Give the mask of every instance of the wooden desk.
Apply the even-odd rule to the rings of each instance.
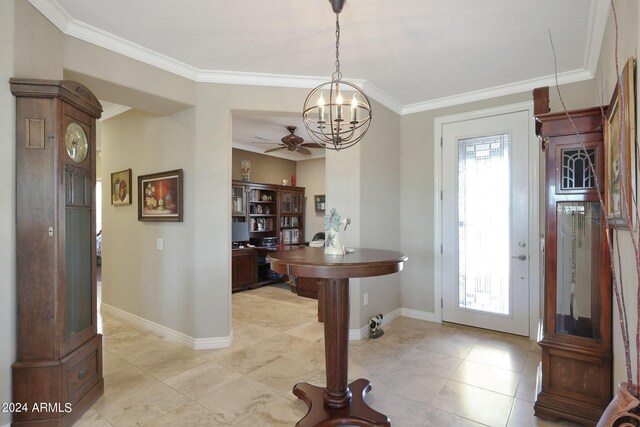
[[[324,248],[312,248],[306,247],[292,251],[280,251],[272,253],[267,258],[271,265],[271,269],[283,275],[323,278],[323,309],[325,342],[326,388],[317,387],[307,383],[296,384],[293,389],[294,394],[305,401],[309,408],[308,413],[296,425],[300,427],[324,426],[353,424],[361,426],[391,426],[389,417],[370,408],[364,401],[364,397],[371,389],[370,381],[361,378],[348,385],[348,354],[349,302],[349,278],[379,276],[401,271],[407,258],[403,253],[385,250],[357,248],[354,253],[341,256],[324,255]]]

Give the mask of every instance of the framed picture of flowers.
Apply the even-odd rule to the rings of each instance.
[[[138,176],[138,221],[165,221],[182,222],[183,218],[183,173],[182,169],[178,169],[169,171]]]

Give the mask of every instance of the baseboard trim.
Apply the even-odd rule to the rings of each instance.
[[[212,349],[226,348],[231,346],[232,338],[232,334],[226,337],[196,338],[190,336],[162,325],[156,323],[107,304],[101,302],[101,311],[117,317],[134,325],[140,328],[157,334],[171,341],[179,343],[195,350]]]
[[[359,329],[350,329],[349,332],[349,340],[352,341],[362,340],[368,336],[368,325],[365,326]]]
[[[349,329],[349,339],[354,341],[361,340],[365,338],[369,335],[369,326],[368,324],[359,329]],[[401,308],[398,308],[387,314],[383,314],[383,320],[381,326],[384,326],[401,316]]]
[[[438,323],[442,323],[437,318],[435,313],[405,308],[400,308],[400,315],[402,316],[420,320],[428,321]]]

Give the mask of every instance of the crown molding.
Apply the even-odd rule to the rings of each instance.
[[[132,107],[116,104],[111,104],[111,106],[103,109],[103,112],[100,118],[100,121],[104,121],[114,117],[123,113],[133,108]]]
[[[41,13],[59,29],[64,33],[67,33],[67,28],[72,19],[69,13],[55,0],[28,0],[30,4],[34,7]]]
[[[382,90],[370,82],[366,81],[365,82],[362,88],[365,93],[371,98],[375,100],[397,114],[401,115],[402,113],[403,105],[398,101]]]
[[[596,75],[596,70],[600,55],[610,8],[610,0],[594,0],[590,12],[590,23],[587,36],[588,43],[585,49],[585,56],[584,69],[589,71],[592,76]]]
[[[298,88],[313,88],[329,80],[323,77],[209,70],[198,69],[189,65],[72,18],[68,12],[55,0],[27,0],[40,12],[65,34],[104,48],[196,82]],[[399,115],[410,114],[527,91],[542,86],[554,86],[557,78],[552,75],[538,78],[413,104],[403,105],[387,93],[366,80],[358,79],[346,79],[367,92],[368,96]],[[570,83],[593,78],[597,67],[609,10],[609,0],[593,0],[590,13],[590,25],[583,69],[559,74],[557,79],[560,84]]]
[[[402,108],[401,115],[410,114],[463,104],[478,101],[519,93],[530,91],[538,87],[547,86],[556,86],[556,75],[550,75],[542,77],[494,87],[482,90],[469,92],[461,94],[408,105]],[[593,78],[592,74],[585,70],[576,70],[570,72],[560,73],[557,77],[557,83],[561,85],[586,80]]]

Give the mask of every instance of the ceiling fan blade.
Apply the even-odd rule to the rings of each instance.
[[[273,148],[265,151],[264,153],[267,153],[279,150],[280,150],[288,147],[282,146],[281,147]]]
[[[300,145],[301,147],[314,148],[325,148],[321,145],[316,143],[304,143]]]
[[[308,155],[312,154],[311,151],[304,147],[300,146],[299,145],[296,151],[299,153],[303,154]]]
[[[251,141],[252,144],[280,144],[280,142],[270,141]]]

